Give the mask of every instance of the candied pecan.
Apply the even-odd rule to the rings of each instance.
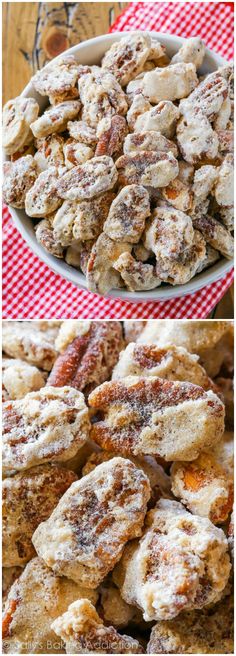
[[[105,232],[102,232],[93,246],[88,260],[86,276],[89,290],[103,294],[105,294],[114,287],[120,286],[120,275],[114,269],[114,264],[123,252],[130,252],[133,246],[127,242],[115,242],[106,235]],[[103,256],[105,252],[106,257]]]
[[[63,151],[65,158],[65,166],[70,169],[75,166],[82,164],[94,156],[94,150],[86,145],[75,140],[71,138],[64,143]]]
[[[150,208],[149,195],[146,189],[140,185],[133,184],[123,187],[111,204],[108,215],[103,227],[104,232],[112,239],[116,241],[125,241],[132,243],[136,243],[138,242],[145,227],[145,220],[150,214]]]
[[[4,653],[25,653],[27,644],[28,653],[46,653],[51,649],[55,653],[64,653],[64,643],[60,642],[51,627],[52,620],[64,612],[73,601],[84,598],[96,603],[98,597],[97,593],[63,577],[57,577],[49,568],[44,565],[43,561],[36,557],[27,564],[19,579],[15,581],[9,593],[3,618]]]
[[[122,596],[127,603],[136,604],[142,611],[145,620],[170,620],[177,616],[183,610],[191,610],[203,608],[218,601],[221,597],[228,580],[231,567],[227,550],[227,541],[223,531],[212,524],[208,519],[193,515],[185,510],[181,504],[175,501],[164,499],[160,499],[153,510],[149,511],[146,518],[146,529],[140,541],[135,541],[126,546],[121,560],[114,571],[113,578],[120,589]]]
[[[37,167],[33,157],[31,155],[27,155],[20,158],[13,162],[8,161],[3,164],[3,174],[4,178],[3,183],[3,199],[8,204],[18,208],[24,208],[26,196],[27,192],[31,189],[35,182],[38,174],[37,171]]]
[[[159,132],[167,138],[171,139],[174,135],[177,121],[179,117],[180,113],[178,108],[169,100],[159,102],[156,106],[152,107],[147,111],[138,116],[137,120],[135,123],[134,130],[140,132],[151,130],[155,130]]]
[[[144,33],[132,33],[128,36],[124,37],[119,41],[112,44],[112,45],[107,51],[102,61],[102,67],[112,72],[123,87],[141,71],[145,62],[149,55],[151,48],[151,40],[149,35]]]
[[[119,352],[122,346],[122,337],[121,326],[119,322],[96,322],[91,322],[88,332],[83,335],[76,336],[66,349],[57,359],[48,379],[47,384],[59,387],[69,385],[84,392],[86,396],[98,385],[110,377],[113,368],[117,361]]]
[[[206,216],[196,217],[193,221],[194,227],[202,233],[206,241],[214,248],[219,251],[222,255],[228,259],[232,258],[234,254],[234,241],[232,236],[228,230],[218,221],[214,217],[209,215],[204,215]]]
[[[143,291],[153,289],[160,285],[161,282],[156,273],[154,265],[143,263],[134,259],[130,253],[126,252],[122,253],[114,264],[114,269],[119,272],[121,276],[124,281],[126,286],[129,291]]]
[[[207,517],[215,524],[220,524],[225,522],[232,509],[233,501],[233,478],[228,476],[228,472],[217,460],[214,453],[201,453],[199,457],[192,463],[174,463],[171,468],[172,490],[174,494],[192,513],[203,517]]]
[[[134,133],[128,134],[125,139],[124,146],[124,154],[127,154],[135,152],[146,151],[168,152],[172,152],[173,156],[177,158],[178,154],[178,150],[176,144],[165,137],[161,133],[157,131],[151,130],[139,132],[135,131]]]
[[[74,167],[63,175],[58,181],[57,188],[57,193],[61,198],[72,201],[84,200],[92,198],[108,190],[113,188],[117,180],[117,171],[114,163],[111,157],[105,156],[101,156],[99,157],[94,157],[80,166]]]
[[[80,110],[81,106],[81,102],[78,100],[68,100],[52,107],[36,120],[31,123],[31,129],[35,137],[38,138],[44,137],[53,134],[53,133],[62,131],[66,129],[67,123],[69,120],[75,118],[78,114]]]
[[[12,155],[33,141],[33,135],[31,129],[32,122],[36,120],[39,112],[39,104],[32,98],[25,98],[20,96],[7,102],[3,109],[3,133],[2,131],[3,147],[8,155]]]
[[[40,465],[18,474],[3,481],[3,507],[2,511],[3,531],[3,562],[4,566],[9,567],[17,565],[22,566],[34,556],[35,552],[31,540],[34,531],[41,522],[48,518],[63,494],[77,478],[76,474],[72,471],[56,465]]]
[[[45,373],[41,371],[36,367],[20,359],[4,358],[2,360],[2,368],[3,372],[2,379],[3,387],[6,394],[6,400],[23,398],[28,392],[37,390],[41,388],[45,385]]]
[[[117,457],[100,465],[86,476],[71,485],[48,520],[40,524],[34,534],[32,540],[38,554],[58,575],[64,575],[91,588],[96,588],[121,557],[126,541],[141,535],[148,500],[150,496],[150,486],[149,481],[145,474],[130,461],[123,458]]]
[[[46,95],[50,97],[50,101],[53,105],[57,100],[58,96],[65,100],[78,96],[78,90],[76,89],[76,85],[78,78],[78,72],[79,66],[73,55],[62,55],[56,62],[52,61],[34,75],[32,79],[32,82],[36,90],[39,93],[44,96]]]
[[[88,146],[94,147],[97,141],[95,129],[90,127],[85,122],[81,121],[69,121],[67,125],[67,129],[71,137],[76,140]]]
[[[105,653],[109,654],[120,653],[122,654],[143,653],[144,651],[138,641],[126,635],[120,635],[113,626],[105,626],[91,602],[85,599],[72,603],[64,614],[53,622],[52,627],[58,636],[62,638],[66,646],[66,653],[70,654],[73,653]]]
[[[131,343],[120,353],[119,360],[113,371],[112,379],[119,379],[128,376],[156,376],[166,380],[190,382],[201,387],[206,390],[211,390],[217,394],[219,391],[218,387],[209,377],[204,369],[198,362],[198,356],[191,354],[183,347],[171,345],[166,347],[160,347],[154,344],[139,344]]]
[[[143,78],[142,85],[143,92],[150,102],[155,104],[163,100],[176,101],[174,100],[185,98],[192,92],[198,84],[198,80],[195,66],[191,63],[180,62],[164,68],[157,68],[153,71],[146,72]]]
[[[23,322],[19,321],[3,322],[2,333],[2,341],[3,349],[7,355],[15,358],[19,358],[48,371],[51,369],[56,357],[55,339],[59,329],[59,324],[50,322],[35,321]]]
[[[25,210],[28,215],[37,218],[43,217],[52,214],[62,203],[61,199],[57,191],[58,177],[59,176],[58,169],[54,166],[52,166],[39,174],[33,185],[26,193],[25,202]]]
[[[119,183],[123,186],[129,184],[140,184],[145,186],[158,187],[163,187],[168,185],[178,174],[178,162],[171,152],[167,153],[162,152],[158,153],[150,151],[142,151],[142,152],[129,155],[123,155],[116,161],[116,165],[119,175]]]
[[[118,114],[124,115],[127,111],[127,101],[126,96],[115,76],[108,71],[98,67],[93,67],[93,71],[89,74],[82,77],[79,81],[79,87],[80,97],[83,105],[82,118],[91,128],[96,128],[98,124],[103,118]]]
[[[228,86],[227,82],[218,71],[216,71],[208,75],[187,98],[181,101],[179,106],[181,114],[187,117],[190,113],[195,116],[195,120],[198,121],[199,115],[203,115],[211,120],[214,120],[218,113],[224,100],[228,93]]]
[[[234,176],[233,157],[231,154],[227,154],[224,159],[219,169],[217,178],[216,183],[214,189],[214,194],[218,205],[225,207],[232,207],[234,200]]]
[[[177,142],[181,153],[183,157],[188,163],[193,164],[200,162],[203,157],[210,158],[214,158],[217,156],[219,144],[217,134],[212,128],[208,119],[205,115],[200,114],[196,117],[192,114],[190,114],[181,118],[178,122],[176,130]]]
[[[205,50],[206,50],[204,42],[198,37],[192,37],[185,40],[183,44],[176,54],[171,58],[171,64],[181,62],[189,63],[193,63],[197,70],[201,67],[205,54]]]
[[[113,450],[123,454],[143,455],[147,454],[165,457],[166,461],[183,459],[193,460],[203,448],[212,445],[216,439],[219,440],[224,430],[224,407],[221,401],[211,390],[206,392],[202,388],[190,383],[168,381],[152,377],[147,378],[128,376],[127,378],[104,383],[91,393],[88,400],[90,405],[97,414],[91,430],[91,437],[94,441],[107,450]]]
[[[233,600],[228,596],[212,608],[187,612],[182,612],[176,619],[165,621],[158,621],[156,625],[152,628],[149,642],[147,646],[147,653],[150,654],[195,653],[208,654],[212,653],[223,654],[233,653]]]
[[[38,223],[35,229],[36,239],[43,247],[46,251],[58,258],[63,258],[63,248],[60,242],[55,239],[52,226],[50,220],[44,219]]]
[[[47,386],[38,391],[29,393],[22,399],[5,402],[3,409],[3,470],[5,475],[10,475],[15,471],[20,471],[45,462],[63,462],[74,456],[87,440],[90,426],[88,414],[83,395],[71,387],[65,387],[59,388]]]
[[[56,134],[52,134],[47,137],[38,139],[36,140],[36,144],[37,150],[34,156],[34,159],[40,172],[51,166],[59,167],[64,165],[64,156],[63,151],[64,139],[60,135]]]
[[[122,148],[124,140],[127,134],[128,130],[126,121],[124,117],[119,115],[115,115],[108,119],[103,119],[104,123],[103,128],[101,132],[101,123],[98,127],[101,133],[99,137],[95,152],[95,156],[106,155],[110,156],[114,158],[118,156],[122,152]]]

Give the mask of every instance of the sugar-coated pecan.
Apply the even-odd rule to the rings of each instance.
[[[3,174],[4,178],[3,183],[3,198],[6,203],[17,208],[24,208],[26,196],[27,192],[31,189],[35,182],[38,174],[36,164],[33,157],[30,155],[26,155],[13,162],[5,162],[3,166]]]
[[[182,46],[175,55],[171,58],[171,64],[180,63],[178,62],[193,63],[197,70],[201,67],[205,54],[205,45],[203,41],[198,37],[192,37],[186,40]]]
[[[90,426],[87,409],[84,400],[83,394],[72,388],[67,386],[60,388],[48,386],[38,391],[29,393],[22,399],[5,402],[3,409],[3,473],[8,476],[17,471],[27,469],[35,465],[48,462],[64,462],[74,456],[87,440]]]
[[[231,596],[227,596],[220,602],[212,608],[187,612],[182,612],[176,619],[165,621],[158,621],[156,625],[152,628],[149,642],[147,648],[147,654],[172,654],[200,653],[204,654],[217,653],[233,653],[233,600]]]
[[[153,289],[160,285],[161,282],[156,273],[155,267],[151,264],[145,263],[138,261],[128,252],[122,253],[114,264],[114,269],[120,273],[121,277],[129,291],[143,291]]]
[[[136,184],[140,184],[145,186],[158,187],[163,187],[168,185],[178,174],[178,162],[171,152],[167,153],[162,152],[157,153],[154,151],[144,151],[137,153],[133,153],[129,155],[123,155],[116,161],[116,165],[119,175],[119,182],[121,185]]]
[[[76,89],[76,85],[79,73],[79,67],[78,63],[72,55],[63,55],[55,62],[51,62],[45,67],[37,72],[35,76],[32,78],[32,82],[35,88],[42,96],[46,95],[50,97],[50,102],[53,104],[57,102],[59,97],[61,101],[78,97],[78,89]]]
[[[98,142],[96,148],[95,155],[98,156],[103,155],[107,155],[115,158],[122,153],[122,149],[123,143],[128,131],[127,123],[124,117],[119,115],[115,115],[107,119],[103,119],[98,126],[99,134]]]
[[[56,357],[55,341],[59,328],[60,323],[54,322],[30,321],[28,322],[15,321],[11,322],[4,322],[2,330],[2,341],[3,349],[7,355],[13,358],[19,358],[37,366],[47,371],[51,369]]]
[[[89,474],[71,485],[48,520],[40,524],[33,536],[32,540],[38,554],[52,568],[54,572],[67,577],[92,589],[96,588],[120,558],[126,542],[131,539],[141,535],[148,500],[150,496],[150,486],[149,481],[145,474],[130,461],[119,457],[102,464],[97,467]]]
[[[31,540],[34,531],[40,523],[48,518],[61,497],[70,486],[77,478],[75,473],[57,465],[52,465],[48,464],[30,468],[29,470],[6,479],[3,482],[3,507],[2,511],[3,531],[3,563],[5,567],[18,566],[22,566],[27,562],[36,554]]]
[[[94,157],[80,166],[73,167],[72,169],[62,175],[58,181],[57,188],[58,195],[63,199],[70,200],[70,201],[87,200],[96,196],[108,190],[113,188],[117,180],[118,174],[114,163],[111,157],[105,156],[101,156],[99,157]]]
[[[116,42],[109,48],[104,57],[102,63],[102,67],[112,72],[116,77],[122,86],[127,84],[131,80],[142,70],[144,64],[148,57],[151,50],[151,39],[149,35],[144,33],[139,33],[133,33],[127,37],[123,37],[120,41]]]
[[[193,515],[185,510],[181,504],[175,501],[164,499],[160,499],[154,509],[150,510],[146,518],[146,529],[140,541],[136,541],[126,546],[121,560],[114,571],[113,576],[115,583],[119,586],[122,596],[127,603],[135,604],[142,609],[144,620],[149,621],[171,620],[184,610],[200,609],[220,600],[229,577],[231,567],[227,547],[227,541],[223,531],[212,524],[208,519]]]
[[[147,191],[142,185],[131,184],[122,188],[121,190],[111,204],[108,215],[103,227],[104,232],[112,239],[116,241],[125,241],[132,243],[137,243],[144,230],[146,218],[150,215],[150,208],[149,195]]]
[[[47,382],[47,384],[59,387],[68,385],[84,392],[87,396],[92,389],[111,376],[112,370],[118,359],[119,352],[122,346],[122,337],[121,326],[119,322],[98,322],[96,321],[91,323],[86,333],[75,337],[62,354],[58,356]]]
[[[128,377],[104,383],[92,392],[89,397],[89,404],[96,413],[96,421],[92,424],[91,437],[94,441],[107,450],[114,450],[123,454],[163,456],[166,460],[191,460],[196,457],[203,447],[211,446],[217,438],[219,441],[224,429],[224,407],[222,402],[211,390],[206,392],[202,388],[190,383],[168,381],[153,377],[145,378],[133,376]]]
[[[195,66],[191,63],[186,63],[182,62],[173,64],[170,66],[153,70],[145,73],[142,83],[142,89],[145,96],[151,103],[155,104],[164,100],[174,101],[178,99],[186,98],[195,88],[198,84],[198,80]]]
[[[61,132],[66,129],[67,123],[70,120],[76,118],[81,108],[81,104],[79,100],[68,100],[51,107],[41,116],[36,120],[31,123],[31,129],[33,134],[36,138],[40,138],[45,137],[52,134],[56,132]]]
[[[33,135],[31,129],[31,123],[37,119],[39,111],[39,104],[32,98],[24,98],[20,96],[7,102],[3,109],[3,146],[7,154],[11,155],[22,149],[33,141]]]
[[[51,627],[52,622],[56,617],[65,612],[69,604],[78,599],[85,598],[95,603],[98,597],[97,593],[63,577],[56,576],[51,569],[45,566],[42,560],[36,557],[31,559],[18,579],[13,585],[9,593],[3,618],[4,653],[25,653],[27,635],[27,648],[29,653],[47,653],[49,648],[55,653],[64,653],[64,644],[60,641]]]
[[[198,217],[195,219],[193,219],[194,227],[202,233],[207,243],[208,243],[214,248],[219,251],[222,255],[228,259],[232,259],[234,252],[234,241],[232,236],[230,232],[218,221],[212,216],[206,215],[207,216]]]
[[[112,654],[123,653],[121,654],[143,653],[144,651],[140,643],[129,636],[119,634],[113,626],[105,626],[91,602],[85,599],[72,603],[64,614],[53,622],[52,627],[58,636],[62,639],[66,646],[66,653],[84,653],[103,653]]]

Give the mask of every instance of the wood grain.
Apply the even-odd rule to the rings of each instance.
[[[28,2],[24,3],[9,2],[3,4],[3,103],[19,94],[30,79],[33,73],[40,68],[48,61],[68,48],[82,41],[107,32],[110,26],[128,4],[123,2],[86,2],[82,3],[68,2],[49,3]]]

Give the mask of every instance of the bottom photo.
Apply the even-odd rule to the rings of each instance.
[[[3,653],[56,654],[130,654],[135,653],[164,654],[233,654],[233,402],[234,326],[232,321],[150,320],[145,321],[41,320],[35,321],[3,321],[3,371],[2,523],[3,529]]]

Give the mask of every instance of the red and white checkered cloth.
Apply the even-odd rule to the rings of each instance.
[[[222,279],[191,295],[163,302],[148,302],[134,304],[119,300],[105,299],[91,293],[83,291],[55,274],[34,255],[15,228],[8,209],[4,207],[3,214],[3,318],[101,318],[130,318],[134,319],[159,318],[205,318],[221,299],[233,281],[233,270]],[[111,27],[111,31],[137,30],[135,29],[161,31],[186,37],[200,35],[208,46],[229,60],[233,58],[233,3],[223,2],[137,2],[132,2]]]

